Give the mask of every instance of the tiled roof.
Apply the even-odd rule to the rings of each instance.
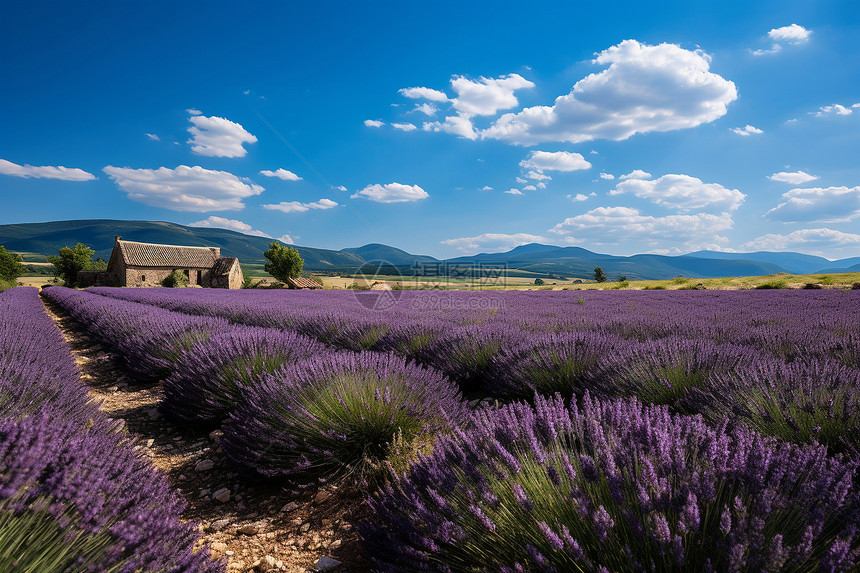
[[[209,247],[200,247],[165,245],[125,241],[121,240],[117,242],[124,261],[127,265],[134,266],[155,267],[194,268],[211,268],[218,257],[217,250]]]
[[[323,287],[311,278],[299,277],[297,278],[288,278],[287,281],[290,288],[299,289],[305,288],[314,289],[318,289]]]
[[[235,257],[221,257],[216,260],[212,269],[213,275],[218,276],[225,275],[229,273],[234,263],[238,262],[238,259]]]

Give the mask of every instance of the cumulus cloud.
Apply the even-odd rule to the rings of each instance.
[[[173,169],[163,167],[156,169],[137,169],[106,166],[103,170],[116,183],[119,188],[127,193],[129,199],[149,205],[178,211],[201,212],[229,210],[239,210],[244,208],[243,199],[262,193],[264,188],[244,178],[222,171],[208,170],[198,166],[192,167],[181,165]]]
[[[527,178],[539,181],[544,181],[551,180],[551,177],[543,173],[542,171],[531,170],[526,173]],[[526,181],[521,181],[518,177],[517,182],[524,182]]]
[[[753,55],[759,56],[779,53],[782,49],[782,44],[799,45],[807,43],[812,32],[805,28],[796,24],[773,29],[768,32],[768,36],[773,43],[770,49],[761,49],[753,51]]]
[[[518,105],[518,101],[514,94],[517,90],[535,87],[534,83],[517,74],[511,74],[494,79],[482,77],[475,81],[457,75],[451,79],[451,86],[457,97],[451,100],[454,108],[460,115],[466,117],[495,115],[499,110],[512,108]]]
[[[431,104],[427,103],[419,104],[411,111],[422,113],[430,117],[435,116],[438,111],[439,111],[437,107]]]
[[[757,128],[751,125],[747,124],[744,128],[738,127],[730,129],[735,134],[743,136],[747,136],[755,134],[760,134],[764,133],[763,130]]]
[[[704,213],[676,215],[657,217],[641,214],[637,209],[626,207],[598,207],[583,214],[568,218],[551,229],[553,233],[573,236],[568,242],[590,239],[598,242],[611,244],[626,241],[642,241],[654,243],[656,237],[671,241],[683,241],[689,243],[695,241],[714,240],[715,233],[733,228],[733,219],[729,213],[721,213],[717,215]]]
[[[630,173],[620,176],[618,179],[622,181],[630,179],[649,179],[653,176],[649,173],[639,169],[636,169]]]
[[[365,126],[369,127],[378,128],[384,125],[384,122],[377,120],[368,119],[363,122]]]
[[[816,229],[805,229],[797,230],[787,234],[769,234],[763,235],[741,245],[741,249],[767,250],[776,251],[800,248],[806,250],[812,249],[815,254],[822,254],[818,249],[830,249],[842,247],[860,247],[860,235],[843,232],[827,228],[818,228]]]
[[[271,238],[271,236],[259,230],[253,229],[253,227],[241,221],[215,216],[211,216],[204,220],[188,223],[190,227],[211,228],[217,228],[226,229],[249,235]]]
[[[248,151],[242,146],[246,143],[257,143],[257,138],[237,123],[220,117],[208,117],[201,115],[193,115],[188,119],[193,125],[187,129],[192,137],[186,142],[191,145],[192,152],[202,156],[235,158],[236,157],[244,157]]]
[[[606,180],[614,180],[615,176],[612,174],[601,172],[600,174],[600,178]]]
[[[259,174],[268,177],[275,177],[287,181],[298,181],[303,179],[296,174],[288,170],[281,168],[274,171],[268,170],[263,170],[259,172]]]
[[[860,186],[849,188],[843,187],[813,188],[799,188],[793,189],[783,194],[784,202],[767,212],[767,216],[775,220],[786,222],[804,222],[808,221],[831,222],[847,222],[860,217]]]
[[[504,194],[518,195],[522,195],[523,193],[519,189],[515,188],[511,188],[503,193],[506,193]]]
[[[294,238],[287,234],[282,235],[282,236],[277,238],[278,241],[287,245],[291,245],[295,244],[295,242]]]
[[[790,24],[792,25],[779,28],[771,29],[767,35],[775,42],[782,42],[796,45],[806,43],[812,33],[810,30],[796,24]]]
[[[530,185],[523,187],[523,191],[533,191],[538,190],[536,189],[538,188],[533,185]]]
[[[576,202],[580,202],[585,201],[589,199],[589,196],[580,193],[575,195],[568,195],[567,197],[572,201]]]
[[[794,172],[780,172],[772,174],[767,178],[773,181],[787,183],[796,185],[806,183],[818,179],[819,177],[806,173],[803,171],[798,171]]]
[[[430,195],[418,185],[405,185],[397,182],[383,185],[377,184],[369,185],[351,196],[351,198],[362,198],[381,203],[388,203],[411,202],[427,198]]]
[[[611,195],[630,193],[637,197],[649,200],[658,205],[684,211],[699,210],[734,211],[742,204],[746,196],[737,189],[728,189],[716,183],[704,183],[699,179],[685,174],[667,174],[655,180],[636,179],[630,178],[619,182],[614,190],[610,191]]]
[[[535,170],[536,172],[551,171],[560,171],[565,172],[588,169],[592,166],[580,153],[572,153],[563,151],[557,152],[533,151],[528,157],[519,163],[520,167],[527,170]]]
[[[200,110],[193,108],[188,108],[190,109],[186,109],[186,113],[187,113],[192,116],[198,116],[203,114]]]
[[[459,136],[463,138],[473,140],[477,139],[478,135],[471,121],[467,117],[459,116],[447,116],[443,122],[432,122],[424,123],[422,128],[424,131],[443,132]]]
[[[267,204],[263,205],[263,208],[271,210],[277,210],[286,213],[291,213],[295,212],[302,213],[313,209],[316,210],[326,210],[339,206],[336,202],[326,198],[310,203],[302,203],[297,201],[287,202],[283,202],[276,204]]]
[[[489,186],[485,186],[480,189],[483,191],[492,191],[493,189],[493,187]]]
[[[426,87],[412,87],[410,88],[404,88],[399,90],[399,93],[405,97],[412,99],[425,99],[430,101],[445,102],[449,100],[448,96],[444,92]]]
[[[819,108],[819,111],[815,112],[811,112],[811,114],[817,117],[822,117],[835,115],[844,116],[852,115],[853,111],[853,108],[858,107],[856,104],[849,108],[840,104],[832,104],[834,105],[823,106]]]
[[[591,74],[576,83],[569,94],[558,97],[553,106],[537,106],[501,116],[482,136],[522,145],[551,141],[583,142],[598,139],[624,140],[637,133],[660,132],[694,127],[714,120],[726,114],[728,104],[738,98],[735,84],[709,71],[710,57],[700,50],[690,51],[673,44],[647,45],[634,40],[626,40],[598,54],[592,63],[609,66],[604,71]]]
[[[465,237],[449,239],[441,241],[442,244],[453,246],[462,252],[471,253],[481,250],[489,252],[501,252],[506,251],[518,246],[531,243],[543,243],[551,241],[542,236],[524,233],[507,234],[499,233],[485,233],[474,237]]]
[[[68,181],[86,181],[95,179],[95,175],[78,168],[69,168],[62,166],[32,166],[28,164],[20,165],[6,160],[0,159],[0,174],[24,178],[37,178],[56,179]]]
[[[391,123],[392,127],[399,130],[407,132],[413,131],[417,129],[415,125],[411,123]]]

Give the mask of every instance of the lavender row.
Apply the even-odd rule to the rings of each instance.
[[[185,503],[172,491],[163,475],[154,470],[108,422],[88,397],[66,342],[40,302],[36,289],[12,289],[0,294],[0,531],[0,571],[135,571],[196,572],[223,571],[223,564],[211,560],[208,549],[194,550],[199,537],[195,525],[179,519]]]
[[[545,571],[854,571],[860,563],[857,493],[851,489],[855,464],[828,457],[823,446],[800,447],[765,438],[743,427],[713,429],[697,417],[671,415],[666,407],[643,405],[635,400],[598,401],[585,396],[581,406],[565,406],[564,400],[537,397],[534,407],[522,403],[474,413],[465,429],[440,441],[435,450],[370,498],[371,519],[360,527],[367,555],[379,571]]]
[[[46,313],[35,288],[13,288],[0,293],[0,411],[4,417],[15,418],[47,411],[56,417],[77,422],[82,425],[103,420],[97,406],[89,400],[86,390],[80,383],[78,370],[71,357],[71,350],[57,327]]]

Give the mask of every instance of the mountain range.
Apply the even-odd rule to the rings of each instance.
[[[567,277],[590,278],[595,267],[600,266],[612,281],[623,275],[630,279],[666,279],[678,276],[701,278],[768,275],[783,272],[798,274],[846,272],[860,272],[860,257],[832,261],[825,258],[793,252],[730,253],[713,251],[700,251],[678,256],[646,254],[623,256],[596,253],[580,247],[564,247],[532,243],[501,253],[484,253],[441,260],[425,255],[414,255],[395,247],[371,243],[361,247],[330,250],[294,245],[305,261],[304,267],[307,271],[352,273],[366,264],[380,261],[407,274],[417,265],[436,270],[505,266],[509,269],[548,278]],[[109,259],[116,234],[127,240],[167,244],[220,247],[223,256],[236,256],[244,264],[261,264],[265,262],[263,254],[273,239],[248,235],[225,229],[190,227],[168,222],[134,221],[96,219],[0,225],[0,244],[11,251],[25,253],[28,259],[56,254],[61,247],[83,243],[94,249],[96,258]]]

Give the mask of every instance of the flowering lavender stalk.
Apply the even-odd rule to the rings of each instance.
[[[364,479],[374,480],[392,456],[395,442],[405,451],[430,446],[439,432],[446,431],[462,419],[464,410],[455,387],[439,373],[407,362],[399,357],[378,353],[352,353],[338,352],[323,354],[286,367],[272,375],[264,375],[260,382],[248,390],[246,399],[230,417],[230,422],[225,426],[222,446],[228,458],[265,476],[304,474],[330,479],[348,476],[357,481]]]
[[[827,456],[824,447],[800,447],[763,437],[743,427],[710,429],[700,417],[672,415],[666,406],[646,406],[635,400],[598,401],[587,396],[567,408],[561,398],[535,397],[535,405],[517,404],[474,413],[466,428],[440,440],[432,452],[369,499],[372,517],[359,528],[368,557],[380,571],[464,571],[485,570],[514,571],[794,571],[799,570],[850,571],[860,565],[856,527],[850,501],[854,465]]]
[[[207,548],[194,549],[199,537],[194,523],[182,523],[180,515],[185,503],[170,490],[166,479],[117,435],[94,429],[82,431],[79,424],[58,421],[49,415],[34,415],[22,420],[0,419],[0,570],[29,572],[110,571],[126,572],[155,571],[174,573],[224,571],[224,563],[212,561]]]

